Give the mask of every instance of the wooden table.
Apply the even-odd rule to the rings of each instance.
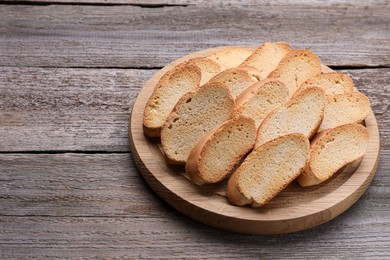
[[[389,1],[346,1],[342,0],[310,1],[293,1],[287,0],[265,1],[234,0],[222,1],[155,0],[150,2],[139,0],[28,0],[24,1],[0,1],[0,259],[95,258],[178,258],[225,259],[229,258],[364,259],[390,259],[390,253],[390,28]],[[134,165],[127,136],[129,115],[135,99],[142,85],[161,67],[179,57],[198,50],[224,45],[260,45],[263,41],[287,41],[296,48],[309,48],[318,54],[324,63],[352,77],[357,87],[369,97],[380,128],[381,138],[381,158],[377,172],[371,185],[361,199],[348,210],[330,222],[309,230],[291,234],[267,236],[238,234],[216,229],[199,223],[181,214],[164,202],[149,188]]]

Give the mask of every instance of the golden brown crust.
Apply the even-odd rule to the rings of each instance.
[[[156,85],[154,90],[145,107],[144,114],[144,120],[143,127],[145,135],[151,137],[159,137],[161,133],[161,129],[162,125],[165,120],[159,120],[159,122],[156,122],[156,118],[158,119],[159,115],[154,112],[155,106],[155,101],[156,97],[164,96],[163,90],[170,81],[174,77],[184,73],[196,73],[199,78],[199,81],[197,85],[201,85],[220,72],[225,69],[222,65],[214,61],[204,57],[197,57],[184,62],[179,64],[164,74]],[[166,97],[171,99],[171,96]],[[169,107],[165,108],[169,110]],[[174,109],[171,106],[170,109]],[[183,95],[186,93],[182,93]],[[160,116],[164,117],[163,115]]]
[[[233,68],[225,70],[215,76],[209,80],[209,83],[215,82],[219,82],[224,84],[228,86],[234,98],[238,97],[243,91],[257,82],[262,78],[256,69],[252,67],[241,67],[239,68]]]
[[[319,184],[321,181],[313,174],[311,170],[308,162],[305,167],[302,173],[298,176],[297,181],[302,187]],[[318,133],[310,140],[310,144],[309,161],[311,160],[310,155],[312,151],[312,147],[316,145],[317,143],[329,130],[325,130]]]
[[[161,128],[167,117],[181,96],[185,94],[185,93],[194,89],[199,85],[201,78],[201,71],[197,66],[184,64],[180,64],[171,71],[169,71],[161,77],[154,90],[145,107],[143,121],[143,127],[145,135],[152,137],[158,137],[160,134]],[[187,88],[177,89],[175,93],[176,98],[169,94],[166,89],[172,81],[176,81],[185,74],[191,79],[187,84],[188,84]]]
[[[254,67],[259,70],[260,74],[262,78],[266,78],[277,66],[281,59],[288,53],[293,50],[287,43],[283,42],[277,42],[273,43],[269,42],[265,42],[264,44],[260,46],[254,51],[252,55],[247,58],[239,67],[244,66],[250,66]]]
[[[354,90],[354,84],[352,79],[348,76],[344,74],[336,72],[332,72],[330,73],[324,73],[306,80],[299,88],[297,92],[302,90],[308,87],[315,86],[322,87],[326,95],[330,95],[350,93]]]
[[[168,163],[181,164],[185,164],[191,149],[192,149],[202,136],[202,133],[209,131],[230,118],[234,108],[234,100],[226,86],[221,83],[215,82],[213,83],[207,83],[204,87],[199,87],[195,90],[187,93],[181,97],[168,117],[163,126],[161,132],[161,141],[164,153]],[[205,99],[200,98],[203,94],[213,99],[214,102],[209,102]],[[178,124],[180,129],[186,132],[176,132]],[[211,116],[215,120],[208,120]],[[177,120],[185,117],[181,122]],[[188,110],[191,105],[191,112]],[[195,130],[195,126],[200,129]],[[205,94],[212,92],[214,94]],[[176,128],[172,128],[176,124]],[[215,101],[218,97],[218,102]]]
[[[289,89],[290,96],[292,96],[300,86],[302,84],[308,79],[321,74],[321,62],[318,56],[312,52],[306,49],[299,49],[290,52],[281,60],[276,69],[269,74],[268,78],[277,78],[281,80]]]
[[[241,206],[247,205],[252,203],[252,200],[245,197],[241,191],[240,192],[238,181],[239,174],[237,171],[229,178],[227,186],[227,197],[229,202],[234,205]]]
[[[230,203],[241,206],[244,205],[249,204],[253,207],[259,207],[263,205],[273,198],[301,173],[307,160],[309,152],[309,141],[301,134],[288,134],[272,140],[259,147],[252,151],[237,170],[233,174],[230,178],[227,186],[228,192],[227,191],[228,197]],[[287,174],[279,179],[272,179],[271,183],[277,185],[272,185],[268,189],[262,196],[255,198],[255,194],[251,194],[251,188],[248,188],[248,182],[245,182],[245,175],[252,174],[250,175],[256,174],[256,179],[251,178],[251,182],[257,182],[255,191],[261,189],[260,184],[266,181],[267,175],[261,171],[267,166],[260,163],[268,163],[266,162],[278,165],[286,162],[292,164],[297,163],[292,169],[296,168],[296,171]],[[287,154],[282,154],[287,150],[278,151],[279,145],[292,140],[295,144],[295,146],[290,148],[292,152],[301,149],[304,157],[302,161],[298,162],[292,161],[288,161]],[[261,160],[255,164],[259,172],[253,173],[250,162],[256,160]],[[279,155],[273,160],[266,161],[266,156],[271,156],[271,154],[277,154]],[[291,167],[285,167],[289,169]]]
[[[319,120],[318,120],[314,126],[314,127],[310,133],[306,136],[309,140],[318,132],[318,130],[320,127],[323,120],[324,114],[324,110],[325,108],[323,104],[322,108],[322,112],[320,114]],[[299,93],[293,96],[295,100],[300,98],[301,96],[305,95],[306,91],[302,91],[302,93]],[[312,91],[309,89],[320,89],[317,87],[309,87],[311,88],[306,88],[308,89],[307,92],[308,92]],[[322,91],[324,97],[324,92],[322,89]]]
[[[323,182],[331,177],[341,169],[350,164],[359,160],[361,160],[364,155],[362,151],[362,147],[366,147],[368,143],[368,130],[363,126],[359,124],[347,124],[331,129],[325,130],[316,135],[313,139],[310,146],[310,159],[307,164],[303,173],[298,177],[297,182],[303,187],[315,185]],[[356,145],[345,146],[345,138],[343,138],[343,145],[339,145],[337,153],[330,153],[328,156],[330,161],[334,157],[342,157],[349,151],[356,149],[356,146],[362,146],[355,154],[346,159],[335,168],[327,174],[323,173],[329,170],[329,167],[325,168],[320,172],[314,167],[314,163],[319,159],[320,152],[327,148],[327,144],[333,142],[339,138],[341,138],[337,136],[342,133],[354,134],[353,138]],[[336,159],[331,162],[334,164]],[[367,148],[363,148],[364,151]],[[348,151],[344,150],[348,148]]]
[[[199,57],[197,58],[193,58],[189,60],[184,64],[188,65],[192,65],[196,66],[200,69],[201,73],[201,78],[200,85],[202,85],[209,81],[212,77],[216,75],[227,68],[218,63],[210,59],[203,57]]]
[[[143,125],[143,130],[145,135],[149,137],[154,138],[160,137],[161,133],[161,127],[147,127],[144,123]]]
[[[244,91],[236,100],[235,111],[234,110],[235,116],[239,116],[243,115],[251,118],[255,121],[257,128],[261,124],[264,118],[271,112],[275,109],[283,105],[287,102],[288,96],[288,90],[284,83],[280,81],[273,79],[265,79],[253,85]]]
[[[206,183],[215,183],[224,179],[248,152],[254,145],[256,130],[255,122],[251,119],[246,117],[236,117],[227,121],[217,128],[208,133],[195,145],[190,154],[186,163],[186,172],[193,182],[199,185]],[[221,167],[215,167],[211,174],[211,168],[205,165],[205,164],[210,157],[210,152],[218,153],[213,155],[214,160],[220,160],[228,158],[228,162]],[[240,144],[235,144],[238,140],[234,138],[233,134],[237,134],[237,129],[240,134],[235,136],[240,138]],[[218,150],[216,147],[222,143],[229,144],[227,147],[220,146]],[[226,153],[226,150],[234,151],[234,155]],[[249,130],[249,133],[245,134],[245,130]],[[229,138],[231,143],[227,142]]]
[[[229,69],[230,68],[234,68],[238,66],[247,58],[253,53],[253,50],[245,49],[246,48],[233,47],[235,48],[231,48],[219,51],[207,57],[208,58],[216,62]]]
[[[301,104],[302,100],[301,99],[305,96],[312,93],[321,93],[320,97],[322,101],[324,101],[324,92],[321,88],[317,87],[311,87],[297,93],[283,106],[274,110],[268,114],[258,129],[256,142],[255,146],[256,148],[268,141],[269,141],[267,134],[271,134],[273,136],[269,129],[273,121],[279,114],[286,113],[287,110],[294,106],[304,105],[306,104]],[[310,132],[306,133],[302,133],[299,129],[289,129],[294,126],[299,127],[306,123],[304,114],[298,116],[298,118],[304,120],[301,122],[292,121],[288,122],[282,122],[286,125],[280,126],[279,131],[282,133],[275,137],[291,133],[301,133],[305,135],[309,139],[316,133],[321,124],[323,117],[324,106],[324,102],[321,102],[316,108],[320,108],[318,115],[315,122],[310,128]],[[289,116],[288,120],[293,120],[293,118]],[[289,128],[283,130],[282,127]]]
[[[326,129],[330,129],[342,125],[347,124],[360,123],[368,116],[371,111],[370,101],[367,96],[357,91],[352,92],[344,94],[331,95],[327,96],[325,105],[324,118],[319,130],[322,131]]]
[[[259,81],[263,79],[263,78],[260,73],[255,67],[251,66],[242,66],[235,68],[239,70],[243,70],[245,71],[252,77],[256,78],[258,82]]]
[[[243,104],[244,103],[254,95],[257,90],[266,84],[270,82],[277,81],[277,80],[272,78],[268,78],[266,79],[260,80],[259,82],[255,83],[244,91],[236,98],[235,102],[237,107]]]
[[[189,156],[185,165],[185,170],[192,182],[198,185],[203,185],[201,184],[207,183],[200,176],[199,168],[200,160],[200,156],[204,146],[215,133],[221,126],[218,126],[202,137],[199,141],[194,147],[191,151]]]
[[[315,54],[309,50],[305,49],[298,49],[290,52],[282,59],[278,65],[278,67],[268,76],[271,78],[277,78],[281,74],[285,72],[284,69],[288,68],[291,61],[297,58],[301,58],[300,59],[304,58],[308,61],[314,66],[313,69],[315,69],[317,73],[315,74],[319,75],[321,72],[320,64],[321,64],[319,57]]]

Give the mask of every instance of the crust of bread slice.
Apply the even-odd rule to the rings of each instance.
[[[327,73],[321,74],[315,77],[313,77],[307,80],[299,87],[298,91],[302,90],[308,87],[317,86],[322,88],[327,96],[330,95],[350,93],[354,90],[354,84],[352,79],[348,75],[340,73],[334,72],[332,73]]]
[[[261,81],[254,84],[243,92],[237,97],[236,102],[234,114],[238,116],[246,116],[255,120],[256,126],[259,127],[263,120],[270,112],[286,103],[288,98],[288,90],[284,84],[280,81],[273,79],[266,79]]]
[[[367,96],[359,92],[354,92],[350,93],[328,96],[325,103],[324,118],[320,127],[319,131],[336,127],[341,125],[353,123],[360,123],[370,114],[371,110],[370,102]]]
[[[325,130],[318,134],[312,141],[310,147],[310,158],[303,173],[297,178],[297,181],[302,187],[316,185],[323,182],[331,177],[341,169],[349,164],[362,159],[366,151],[368,144],[368,130],[363,126],[359,124],[347,124],[331,129]]]
[[[246,48],[233,47],[231,48],[220,51],[217,52],[207,57],[210,59],[218,63],[227,68],[233,68],[237,67],[253,53],[253,50],[246,49]]]
[[[295,133],[303,134],[306,138],[310,139],[317,131],[322,121],[324,113],[325,100],[324,91],[318,87],[310,87],[299,92],[287,103],[283,106],[272,111],[263,121],[258,130],[255,148],[273,139],[286,134]]]
[[[152,137],[156,137],[160,136],[161,128],[177,102],[184,94],[195,89],[199,86],[201,79],[201,71],[197,66],[191,65],[179,65],[174,69],[166,73],[157,84],[145,107],[143,121],[143,128],[145,135]]]
[[[321,63],[319,57],[311,51],[304,49],[298,49],[288,53],[284,57],[280,62],[275,70],[269,74],[268,78],[276,78],[283,82],[288,87],[289,91],[290,97],[293,96],[296,91],[300,85],[310,78],[317,76],[321,73]]]
[[[215,76],[208,81],[211,82],[219,82],[224,84],[229,87],[233,97],[235,98],[241,94],[245,90],[252,85],[262,79],[259,73],[255,68],[251,67],[241,67],[239,68],[233,68],[225,70]]]
[[[245,117],[237,117],[227,121],[217,128],[206,134],[195,146],[191,151],[185,166],[186,172],[194,184],[201,185],[207,183],[215,183],[223,180],[253,147],[255,142],[257,127],[256,129],[255,123],[252,119]]]
[[[173,164],[185,164],[192,148],[195,146],[202,136],[227,120],[231,118],[234,107],[234,100],[230,93],[229,88],[221,83],[208,83],[200,87],[193,91],[186,94],[178,101],[173,110],[162,127],[161,136],[162,147],[168,163]]]
[[[218,63],[210,59],[202,57],[198,57],[200,58],[194,58],[187,61],[186,64],[190,65],[194,65],[198,67],[200,69],[201,73],[201,78],[200,85],[202,85],[209,81],[210,79],[222,71],[226,68],[221,65]]]
[[[290,183],[301,174],[308,159],[309,149],[309,141],[304,135],[298,134],[288,134],[272,140],[259,147],[251,152],[233,174],[228,182],[227,189],[228,200],[232,204],[241,206],[249,204],[253,207],[260,207],[272,199]]]
[[[273,43],[269,42],[265,42],[265,43],[256,49],[253,54],[248,57],[240,66],[251,66],[255,68],[259,71],[262,78],[267,78],[270,73],[277,68],[277,66],[284,56],[292,50],[291,46],[284,42],[277,42]]]

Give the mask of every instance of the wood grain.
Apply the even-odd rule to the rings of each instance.
[[[0,129],[1,151],[35,151],[72,150],[107,151],[128,151],[127,131],[130,109],[142,85],[155,71],[151,70],[95,69],[72,69],[12,68],[0,67]]]
[[[371,99],[381,132],[381,159],[377,173],[366,193],[347,211],[333,220],[313,229],[292,234],[269,236],[247,236],[214,229],[183,216],[158,197],[146,184],[136,169],[128,151],[127,126],[129,112],[142,84],[156,72],[142,68],[160,68],[175,59],[197,50],[223,45],[248,44],[258,44],[265,40],[285,40],[299,47],[308,47],[319,53],[326,63],[339,67],[352,65],[361,68],[389,66],[389,2],[385,0],[350,1],[344,0],[307,1],[295,0],[258,1],[244,0],[199,0],[44,0],[4,1],[0,2],[0,259],[119,259],[143,259],[158,258],[181,259],[238,259],[287,259],[390,259],[389,185],[390,157],[389,69],[345,70]],[[61,153],[66,150],[77,153]]]
[[[143,180],[135,165],[130,154],[84,154],[67,153],[63,154],[0,154],[0,216],[84,217],[162,218],[167,219],[177,216],[183,216],[179,219],[190,219],[181,215],[157,196]],[[387,173],[390,172],[390,151],[386,150],[381,152],[382,159],[379,164],[378,171],[364,196],[348,212],[352,211],[356,216],[352,217],[362,218],[390,211],[390,204],[388,204],[390,179]],[[340,222],[347,228],[351,228],[350,232],[353,232],[354,221],[348,222],[348,218]],[[339,217],[331,222],[339,222]],[[389,216],[385,219],[389,220]]]
[[[15,258],[19,259],[44,258],[75,258],[96,259],[106,258],[113,259],[193,259],[197,258],[230,259],[241,257],[248,259],[256,259],[260,256],[269,259],[287,259],[340,258],[347,257],[351,259],[386,259],[390,256],[389,245],[390,222],[383,211],[376,214],[355,214],[351,211],[341,216],[341,221],[328,223],[318,228],[295,234],[272,236],[250,236],[240,235],[213,229],[190,220],[176,216],[166,219],[162,217],[149,219],[137,218],[126,218],[84,217],[78,218],[60,217],[56,218],[36,217],[0,217],[0,239],[2,259]],[[306,247],[308,240],[315,248]]]
[[[178,6],[182,5],[186,6],[201,5],[217,6],[222,4],[229,5],[265,5],[267,6],[272,5],[285,5],[292,4],[327,5],[331,4],[346,5],[350,4],[350,1],[346,0],[326,0],[320,1],[310,0],[306,1],[296,0],[275,0],[271,2],[266,0],[255,0],[257,1],[249,0],[199,0],[195,1],[187,0],[154,0],[150,1],[142,0],[25,0],[24,3],[57,3],[78,4],[82,3],[93,4],[104,4],[111,5],[116,4],[120,5],[122,4],[137,5],[141,6],[145,8],[160,8],[172,6]],[[371,5],[380,4],[384,5],[387,4],[387,0],[356,0],[353,5]],[[12,0],[2,0],[2,2],[9,4],[17,3],[20,1]]]
[[[390,66],[390,47],[388,35],[390,19],[387,14],[388,4],[380,2],[365,6],[327,3],[319,5],[313,2],[307,4],[302,2],[294,5],[282,4],[256,7],[249,5],[238,6],[218,5],[213,8],[207,5],[183,6],[174,6],[163,8],[143,8],[139,6],[47,5],[40,6],[0,5],[0,66],[69,67],[107,67],[130,68],[154,68],[164,66],[171,61],[194,51],[222,45],[259,45],[266,41],[287,41],[296,48],[309,48],[320,56],[326,65],[349,66]]]
[[[23,155],[17,154],[0,154],[1,171],[0,186],[0,215],[20,215],[53,216],[51,217],[62,216],[85,217],[92,216],[98,217],[107,216],[124,216],[137,218],[142,217],[159,217],[163,211],[167,218],[171,214],[164,203],[157,203],[152,192],[141,178],[134,164],[130,154],[125,154],[94,154],[90,155],[80,154],[27,154]]]
[[[381,160],[378,171],[367,191],[360,200],[344,213],[333,220],[318,227],[306,231],[285,235],[263,236],[251,236],[236,234],[212,228],[194,221],[179,213],[165,203],[150,190],[136,169],[128,154],[0,154],[0,259],[63,258],[81,257],[90,258],[106,257],[149,258],[160,256],[169,258],[218,257],[222,255],[226,259],[242,256],[255,259],[260,255],[264,257],[278,259],[282,258],[297,259],[318,257],[341,258],[341,257],[386,259],[390,256],[389,245],[390,241],[389,192],[390,179],[387,173],[390,171],[390,160]],[[390,151],[383,151],[382,158],[390,158]],[[308,242],[316,248],[307,247]]]
[[[30,68],[0,67],[0,152],[33,151],[93,151],[118,152],[129,151],[127,132],[130,110],[142,86],[157,70],[110,69],[40,68]],[[390,85],[388,81],[390,69],[341,70],[353,78],[356,86],[370,98],[373,110],[377,118],[381,135],[381,144],[383,148],[390,150]]]

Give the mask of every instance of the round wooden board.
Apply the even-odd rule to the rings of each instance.
[[[205,185],[200,187],[193,184],[185,177],[184,167],[172,166],[167,165],[160,149],[160,141],[147,138],[143,133],[143,113],[145,105],[159,79],[164,73],[180,63],[191,58],[207,56],[223,49],[235,47],[254,49],[254,46],[226,46],[196,52],[181,58],[171,63],[159,71],[144,85],[137,98],[132,111],[129,127],[129,135],[131,150],[135,162],[143,177],[154,191],[167,202],[179,211],[192,218],[208,225],[223,229],[242,233],[263,234],[276,234],[294,232],[310,228],[329,221],[346,210],[358,200],[368,187],[375,173],[379,158],[380,139],[377,122],[372,112],[364,122],[369,131],[369,144],[367,152],[360,164],[350,165],[343,171],[324,183],[316,186],[303,188],[293,182],[276,197],[263,207],[255,209],[248,207],[239,207],[228,204],[225,194],[225,182],[215,185]],[[327,67],[323,65],[323,71],[330,71]]]

